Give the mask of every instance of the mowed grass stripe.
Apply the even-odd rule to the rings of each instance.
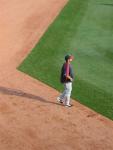
[[[73,84],[73,88],[72,97],[77,100],[81,103],[106,116],[113,120],[113,79],[112,81],[113,75],[113,18],[112,16],[113,12],[113,8],[111,5],[113,0],[104,0],[103,2],[100,0],[70,0],[61,13],[55,20],[53,24],[49,27],[47,31],[40,40],[26,59],[22,63],[18,68],[18,69],[43,82],[53,87],[60,91],[63,89],[59,81],[60,68],[64,60],[64,56],[68,53],[72,53],[75,57],[75,59],[72,64],[75,71],[75,80]]]

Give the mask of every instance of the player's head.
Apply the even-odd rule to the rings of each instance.
[[[71,62],[74,58],[74,56],[72,55],[66,55],[65,57],[65,61],[68,62],[68,61]]]

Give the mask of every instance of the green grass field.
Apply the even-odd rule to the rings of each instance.
[[[61,66],[64,61],[64,56],[69,53],[74,55],[75,59],[72,63],[74,69],[75,75],[75,80],[73,84],[73,88],[72,97],[81,103],[107,117],[113,120],[113,0],[69,0],[68,4],[65,7],[60,14],[50,26],[47,31],[40,40],[26,59],[22,63],[18,68],[18,69],[43,82],[47,84],[60,91],[62,91],[63,87],[59,82],[59,78]]]

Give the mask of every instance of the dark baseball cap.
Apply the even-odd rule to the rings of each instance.
[[[69,55],[69,54],[65,56],[65,60],[67,61],[69,59],[74,59],[74,56],[73,55]]]

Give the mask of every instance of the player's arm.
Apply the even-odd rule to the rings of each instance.
[[[66,79],[68,79],[72,81],[73,80],[69,74],[69,64],[67,64],[66,67]]]

